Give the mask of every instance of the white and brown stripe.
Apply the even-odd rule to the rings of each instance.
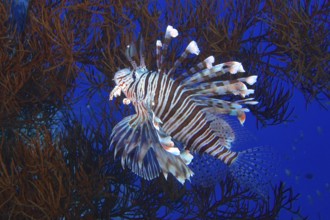
[[[193,94],[177,82],[165,74],[155,72],[151,73],[149,72],[143,74],[130,85],[127,92],[127,97],[131,100],[137,102],[140,100],[147,100],[147,102],[158,118],[163,122],[162,127],[164,131],[175,139],[186,144],[187,149],[193,152],[208,153],[220,159],[229,166],[237,156],[237,152],[232,152],[222,145],[225,141],[210,128],[210,123],[206,118],[203,110],[204,106],[200,105],[192,98]]]

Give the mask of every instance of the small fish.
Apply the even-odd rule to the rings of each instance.
[[[305,176],[305,178],[310,180],[313,179],[314,176],[313,173],[306,173]]]
[[[285,173],[287,176],[291,176],[291,171],[289,169],[285,169]]]
[[[323,133],[323,128],[321,126],[317,126],[317,128],[316,128],[319,135],[322,135]]]
[[[310,205],[313,205],[314,203],[313,197],[309,194],[307,196],[308,202],[309,200]]]
[[[157,71],[149,71],[146,67],[144,60],[144,45],[142,37],[140,43],[140,63],[139,67],[133,59],[137,52],[135,46],[131,45],[127,46],[126,55],[133,68],[122,69],[115,73],[114,81],[116,85],[110,94],[110,100],[123,94],[127,97],[123,99],[123,104],[133,104],[136,114],[126,117],[114,127],[111,136],[111,144],[114,148],[114,155],[120,157],[123,168],[128,167],[136,174],[148,180],[154,179],[162,173],[167,180],[169,172],[182,184],[193,176],[194,172],[189,166],[190,162],[194,160],[194,155],[206,154],[213,157],[228,167],[231,175],[242,184],[248,187],[258,186],[263,180],[263,176],[268,173],[270,155],[268,151],[258,147],[237,152],[230,149],[235,139],[235,133],[230,125],[222,116],[227,115],[236,116],[242,126],[246,117],[244,112],[250,112],[246,105],[256,105],[258,102],[248,96],[255,92],[247,87],[256,83],[257,75],[229,80],[217,81],[213,79],[229,74],[234,76],[238,72],[244,72],[242,64],[235,61],[226,62],[213,66],[214,59],[212,55],[175,78],[176,70],[189,54],[199,55],[200,51],[195,41],[191,41],[179,58],[174,63],[171,69],[167,70],[165,63],[168,46],[172,38],[178,37],[178,31],[170,25],[166,30],[164,41],[156,41],[156,57]],[[242,97],[236,101],[219,100],[218,96],[229,96]],[[179,147],[176,142],[182,143],[184,147]],[[197,156],[202,160],[202,156]]]
[[[322,195],[321,191],[317,189],[316,192],[317,196],[321,197]]]

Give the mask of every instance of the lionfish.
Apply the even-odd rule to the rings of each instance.
[[[238,152],[231,150],[231,144],[235,139],[235,134],[231,126],[221,116],[226,114],[236,116],[242,125],[246,119],[245,112],[249,111],[246,105],[254,105],[258,103],[254,98],[244,98],[254,93],[254,89],[248,89],[247,86],[254,84],[257,79],[256,75],[230,80],[217,81],[212,79],[220,77],[225,74],[230,74],[234,75],[238,72],[245,72],[241,63],[234,61],[213,65],[215,58],[211,56],[174,79],[173,74],[189,54],[199,55],[200,51],[195,41],[191,41],[179,58],[175,61],[171,69],[167,71],[165,65],[165,59],[170,41],[178,35],[178,31],[171,26],[167,26],[163,44],[159,39],[156,43],[156,53],[157,71],[149,71],[146,67],[144,59],[144,52],[145,48],[142,38],[139,45],[140,66],[133,60],[133,56],[137,53],[134,45],[127,46],[126,56],[134,69],[125,68],[116,72],[114,79],[116,85],[110,94],[110,100],[121,95],[121,91],[127,96],[123,100],[124,104],[133,104],[137,114],[126,117],[114,127],[111,136],[111,146],[114,146],[114,155],[120,157],[123,168],[128,167],[136,174],[148,180],[154,179],[162,173],[167,180],[169,172],[182,184],[193,176],[194,172],[188,166],[194,158],[193,154],[208,154],[220,160],[229,167],[230,172],[234,178],[246,185],[251,186],[258,183],[261,178],[261,173],[266,171],[262,163],[267,162],[258,156],[263,154],[261,148],[254,148]],[[243,98],[235,101],[229,101],[216,98],[229,95],[239,96]],[[184,147],[180,148],[175,144],[178,140]]]

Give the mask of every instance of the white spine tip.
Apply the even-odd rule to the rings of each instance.
[[[198,55],[200,52],[199,48],[198,47],[196,42],[195,41],[191,41],[187,47],[186,49],[189,53]]]
[[[184,178],[180,176],[176,178],[178,179],[176,180],[178,180],[183,186],[185,182],[185,178]]]
[[[174,147],[168,147],[170,148],[166,148],[165,150],[170,153],[174,155],[179,156],[180,154],[180,150],[178,148]]]
[[[240,83],[239,86],[240,86],[239,90],[242,91],[247,91],[248,89],[246,85],[242,83]]]
[[[193,156],[194,155],[190,154],[189,150],[186,150],[180,153],[181,160],[182,159],[185,163],[187,165],[189,165],[191,162],[193,158]]]
[[[173,26],[168,25],[166,30],[165,37],[165,38],[169,38],[170,37],[174,38],[178,36],[178,32],[177,29],[174,29]]]
[[[232,103],[231,106],[232,108],[237,109],[241,109],[242,107],[243,106],[237,103]]]
[[[236,74],[238,72],[245,72],[245,71],[241,63],[239,62],[234,62],[236,61],[232,62],[231,61],[231,66],[229,68],[229,72],[232,74]]]
[[[254,85],[252,84],[256,83],[258,75],[257,77],[257,75],[253,75],[246,78],[246,83],[250,84],[248,85]]]
[[[168,175],[168,173],[167,172],[163,172],[164,177],[167,181]]]
[[[206,58],[204,61],[206,65],[206,66],[208,69],[212,68],[212,64],[213,64],[215,60],[213,56],[209,56],[211,57]]]
[[[258,101],[247,101],[249,102],[245,102],[245,104],[254,105],[258,104]]]
[[[252,89],[248,89],[243,92],[245,93],[241,95],[245,95],[242,97],[249,96],[250,94],[254,94],[254,90]]]
[[[159,40],[156,41],[156,46],[161,47],[162,47],[162,42]]]

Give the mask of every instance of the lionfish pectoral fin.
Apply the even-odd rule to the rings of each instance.
[[[174,146],[174,142],[172,141],[170,136],[168,136],[164,138],[160,137],[159,136],[159,140],[164,150],[165,150],[170,153],[172,153],[172,154],[177,156],[180,155],[180,150],[176,147]]]
[[[194,157],[190,152],[189,150],[183,150],[180,154],[180,156],[187,166],[188,165],[189,165],[193,159]]]
[[[122,166],[130,168],[133,172],[145,179],[150,180],[158,177],[161,172],[166,178],[170,172],[179,182],[184,183],[187,178],[189,181],[193,173],[181,158],[181,157],[167,151],[160,142],[158,132],[154,125],[154,120],[150,117],[145,120],[140,120],[139,123],[132,123],[139,115],[133,115],[126,117],[114,127],[111,136],[111,144],[114,148],[115,157],[121,157]]]
[[[241,186],[249,189],[257,193],[262,196],[267,193],[267,189],[270,185],[270,180],[273,176],[275,172],[276,167],[274,164],[274,155],[270,148],[266,147],[256,147],[239,152],[237,158],[235,158],[229,166],[229,170],[231,175],[239,182]]]
[[[159,142],[162,146],[164,150],[174,155],[178,156],[180,155],[180,151],[179,148],[177,148],[172,140],[172,137],[164,133],[159,129],[157,129],[157,133]]]
[[[180,150],[176,147],[175,146],[174,142],[172,141],[172,137],[167,134],[164,133],[161,128],[162,121],[151,111],[151,116],[153,121],[153,125],[154,127],[157,131],[158,138],[160,143],[164,149],[164,150],[177,156],[180,155]]]
[[[206,117],[205,117],[210,123],[210,127],[214,133],[219,139],[220,144],[228,149],[232,148],[231,147],[231,143],[235,141],[235,135],[234,131],[228,122],[222,118],[221,118],[219,114],[211,113],[212,112],[207,112],[205,113]]]

